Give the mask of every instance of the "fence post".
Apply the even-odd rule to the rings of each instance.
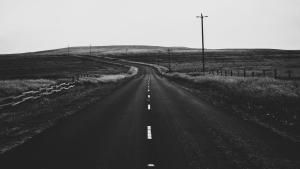
[[[290,70],[287,71],[288,75],[288,79],[292,79],[291,78],[292,71]]]
[[[277,69],[274,69],[274,78],[277,79]]]
[[[253,72],[251,72],[252,77],[254,77],[255,73]]]
[[[231,69],[230,75],[233,76],[233,71]]]
[[[246,69],[242,70],[244,71],[244,77],[246,77]]]
[[[227,76],[227,70],[225,70],[225,76]]]

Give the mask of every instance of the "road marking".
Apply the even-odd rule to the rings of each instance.
[[[150,140],[152,139],[151,126],[147,126],[147,139],[151,139]]]
[[[155,165],[153,164],[147,164],[147,167],[155,167]]]
[[[147,138],[148,140],[152,140],[152,137],[151,126],[147,126]],[[148,87],[147,91],[150,92],[150,78],[149,76],[148,82],[147,89]],[[154,169],[155,165],[153,163],[149,163],[148,165],[147,163],[147,167],[152,168],[153,167]],[[149,111],[151,110],[151,106],[149,103],[147,107]],[[148,92],[147,96],[150,101],[150,95]]]
[[[148,82],[147,89],[148,87],[147,91],[150,92],[150,80],[148,80]]]

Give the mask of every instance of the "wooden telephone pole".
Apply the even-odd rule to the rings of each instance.
[[[92,46],[90,44],[90,56],[92,56]]]
[[[197,18],[201,18],[201,22],[202,34],[202,71],[205,72],[205,52],[204,49],[205,51],[204,44],[204,29],[203,22],[203,18],[207,17],[209,16],[203,16],[202,12],[201,15],[202,16],[197,16]]]

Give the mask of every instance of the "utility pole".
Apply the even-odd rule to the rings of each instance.
[[[202,12],[201,15],[202,16],[197,16],[197,18],[201,18],[201,22],[202,34],[202,71],[205,72],[205,58],[204,43],[204,29],[203,22],[203,18],[207,17],[209,16],[203,16]]]
[[[92,56],[92,52],[91,45],[90,46],[90,56]]]
[[[171,49],[168,48],[168,59],[169,65],[168,63],[169,72],[171,72]]]

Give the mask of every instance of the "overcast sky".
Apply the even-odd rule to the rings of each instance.
[[[268,48],[291,49],[300,49],[300,0],[0,0],[0,53],[24,52],[73,46],[96,45],[149,45],[172,46],[201,47],[201,21],[194,16],[203,14],[210,16],[205,19],[205,36],[207,48]]]

